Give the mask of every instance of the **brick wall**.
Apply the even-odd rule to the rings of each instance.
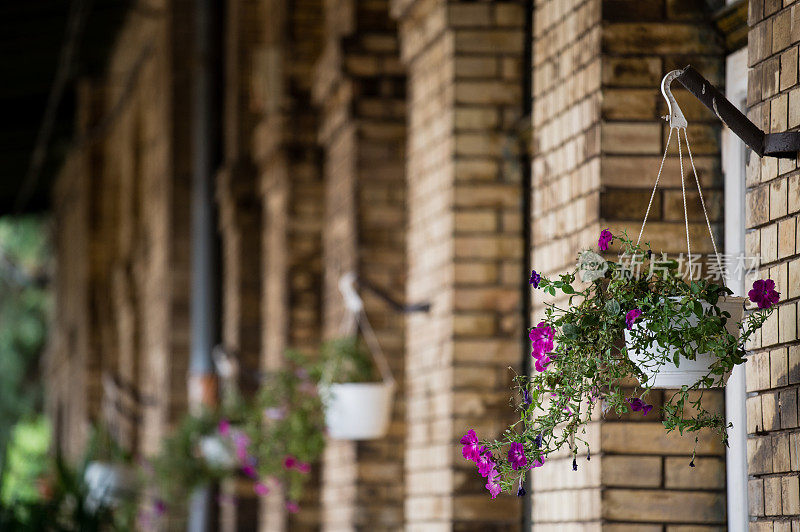
[[[185,2],[163,2],[154,7],[162,12],[155,18],[132,12],[121,29],[104,78],[91,82],[95,96],[82,100],[79,114],[89,118],[77,131],[76,144],[55,193],[57,238],[61,239],[58,256],[65,269],[56,299],[56,333],[49,362],[53,391],[48,400],[53,418],[62,418],[68,448],[80,452],[87,422],[99,418],[101,402],[105,420],[122,445],[135,452],[154,453],[170,422],[185,409],[185,383],[188,354],[189,251],[188,246],[188,186],[190,174],[188,116],[188,51],[189,5]],[[75,392],[76,382],[84,382],[90,398]],[[72,359],[88,366],[89,372],[70,367]],[[107,384],[100,395],[101,374]],[[53,411],[63,409],[61,417]]]
[[[797,303],[800,292],[800,247],[798,237],[798,223],[800,207],[800,176],[797,169],[797,159],[758,158],[752,154],[747,168],[746,245],[748,254],[761,256],[760,277],[773,279],[781,293],[780,304],[751,346],[753,353],[747,360],[747,398],[749,498],[751,530],[782,531],[797,527],[800,520],[800,491],[798,476],[800,469],[800,433],[798,429],[798,385],[800,381],[800,354]],[[800,38],[800,3],[752,0],[749,4],[748,75],[748,116],[766,132],[779,132],[800,127],[800,88],[798,84],[798,42]]]
[[[338,287],[339,277],[350,271],[402,301],[406,270],[405,229],[405,76],[399,61],[398,40],[394,21],[389,17],[389,1],[346,0],[326,4],[326,48],[316,68],[314,96],[322,111],[319,137],[325,151],[325,228],[323,233],[324,285],[324,337],[328,339],[342,335],[340,328],[345,311]],[[323,529],[328,530],[396,530],[404,524],[404,495],[403,454],[405,395],[400,391],[395,397],[389,433],[385,438],[362,442],[328,441],[323,466]],[[387,357],[399,390],[403,390],[404,317],[369,291],[361,289],[366,312]]]
[[[408,242],[409,276],[406,291],[408,301],[427,301],[433,305],[428,315],[410,315],[407,324],[406,381],[408,432],[406,442],[407,530],[513,529],[519,524],[519,500],[505,497],[491,502],[478,474],[461,458],[457,440],[471,426],[485,438],[497,434],[509,417],[509,366],[518,367],[521,357],[519,345],[521,264],[521,180],[515,152],[521,109],[521,87],[524,14],[519,3],[507,2],[480,3],[423,0],[414,2],[394,1],[393,10],[400,23],[403,60],[409,75],[409,141],[407,167],[409,210]]]
[[[723,79],[723,49],[701,5],[667,1],[637,2],[618,0],[561,2],[544,0],[535,3],[533,73],[533,266],[551,275],[572,267],[578,250],[595,247],[600,229],[623,230],[636,239],[648,204],[669,129],[659,117],[666,114],[666,104],[657,89],[663,74],[691,63],[718,86]],[[724,452],[712,434],[701,435],[695,469],[688,467],[695,439],[666,436],[658,419],[629,416],[592,423],[587,434],[596,460],[579,462],[579,472],[570,472],[566,454],[534,474],[533,522],[535,530],[554,530],[566,526],[612,530],[662,530],[667,523],[716,525],[725,521]],[[674,92],[690,124],[688,133],[717,243],[721,243],[722,198],[717,121],[695,100],[676,87]],[[674,254],[686,252],[678,158],[674,133],[670,151],[642,240],[651,242],[654,250]],[[687,169],[687,198],[693,254],[712,251],[684,144],[684,162]],[[534,324],[542,317],[544,297],[538,292],[534,298]],[[706,392],[706,401],[723,411],[721,392]],[[649,400],[658,406],[667,391],[654,393]]]
[[[322,243],[323,205],[322,160],[316,137],[318,125],[317,113],[311,101],[311,69],[320,52],[323,23],[321,0],[307,0],[289,3],[281,0],[267,0],[259,3],[258,13],[259,23],[265,27],[264,41],[253,54],[251,105],[260,116],[254,131],[252,148],[259,181],[259,195],[262,211],[261,241],[262,265],[261,305],[262,311],[261,334],[262,338],[261,367],[268,370],[280,367],[286,348],[297,349],[310,356],[316,354],[321,336]],[[320,499],[319,472],[315,469],[301,505],[302,512],[289,517],[283,509],[283,494],[274,489],[261,506],[260,530],[317,530],[320,526]]]

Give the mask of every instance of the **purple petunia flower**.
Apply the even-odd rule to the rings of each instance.
[[[484,477],[489,477],[495,469],[496,464],[495,463],[491,451],[487,450],[481,454],[477,460],[477,463],[479,474]]]
[[[293,501],[286,501],[285,506],[286,510],[290,513],[298,513],[300,509],[299,504]]]
[[[573,471],[577,471],[578,469],[577,460],[575,457],[573,458],[572,469]]]
[[[545,460],[543,456],[539,456],[539,457],[533,460],[532,463],[532,468],[536,468],[540,467],[544,465]]]
[[[534,445],[537,450],[541,447],[543,437],[543,433],[540,432],[535,438],[534,441]]]
[[[254,486],[254,490],[256,494],[260,496],[264,496],[268,494],[270,490],[269,489],[264,483],[260,482],[256,482]]]
[[[631,410],[636,412],[641,411],[643,416],[647,416],[654,406],[648,404],[639,398],[630,398],[627,400],[631,407]]]
[[[613,241],[613,235],[608,229],[604,229],[601,233],[598,241],[598,245],[599,249],[603,251],[607,251],[610,245]]]
[[[626,324],[627,329],[630,330],[635,322],[643,313],[640,309],[636,308],[631,310],[627,313],[625,318]]]
[[[532,270],[531,273],[529,280],[529,284],[534,288],[538,288],[541,280],[541,275],[537,272],[534,270]]]
[[[531,405],[532,403],[532,397],[530,392],[528,388],[527,387],[523,389],[523,405],[527,407]]]
[[[529,334],[529,337],[532,343],[532,356],[535,358],[540,358],[553,350],[553,341],[555,333],[554,329],[544,322],[540,322],[536,327],[532,328]]]
[[[297,460],[293,455],[285,455],[283,462],[283,468],[288,470],[296,467],[298,461]]]
[[[470,429],[459,441],[463,445],[462,454],[466,460],[477,461],[481,454],[481,450],[477,436],[474,430]]]
[[[526,467],[527,463],[527,459],[524,451],[524,447],[522,443],[515,442],[510,445],[508,452],[508,458],[509,462],[512,466],[512,470],[517,470]]]
[[[309,473],[311,469],[311,465],[307,462],[297,461],[295,468],[295,469],[301,473],[305,474]]]
[[[165,513],[167,508],[166,503],[162,500],[157,498],[154,502],[154,511],[157,516],[161,516]]]
[[[220,435],[227,437],[230,433],[230,424],[228,420],[226,419],[221,419],[218,424],[218,431]]]
[[[749,298],[752,302],[757,304],[759,308],[764,309],[769,308],[778,302],[780,295],[780,293],[775,290],[775,285],[774,281],[770,279],[764,280],[757,280],[753,283],[753,287],[748,294]]]

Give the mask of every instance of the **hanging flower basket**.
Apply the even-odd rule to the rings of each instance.
[[[331,384],[327,390],[327,397],[325,409],[325,418],[329,436],[334,439],[351,440],[365,440],[381,438],[386,435],[390,423],[395,385],[393,382],[380,382],[376,383],[353,383]]]
[[[697,352],[693,359],[680,356],[679,350],[669,345],[664,345],[653,339],[647,346],[637,347],[635,337],[649,338],[648,327],[652,324],[652,319],[641,319],[624,332],[628,357],[645,375],[643,386],[659,389],[673,389],[693,385],[711,372],[711,367],[717,358],[713,352]],[[722,296],[717,303],[717,307],[723,312],[727,312],[730,316],[726,320],[725,329],[738,341],[740,334],[740,327],[743,318],[745,297]],[[694,329],[698,324],[698,317],[691,313],[682,325],[677,317],[670,320],[670,324],[673,329],[678,329],[683,325]],[[723,374],[723,381],[716,380],[711,387],[719,387],[727,383],[730,372]],[[704,313],[711,311],[712,307],[708,302],[700,301]],[[680,298],[668,298],[680,305]]]
[[[683,134],[720,275],[724,275],[686,133],[687,124],[668,87],[678,70],[665,76],[661,87],[669,107],[670,131],[666,146],[677,130],[689,275],[676,260],[654,252],[641,239],[666,158],[666,148],[637,241],[603,229],[597,243],[599,251],[608,253],[615,240],[620,252],[618,261],[609,260],[589,249],[580,253],[576,268],[551,279],[532,271],[529,285],[553,297],[560,293],[562,299],[545,302],[544,320],[529,331],[534,361],[532,375],[515,376],[519,419],[496,440],[480,440],[472,428],[460,439],[464,458],[474,462],[493,499],[502,491],[525,495],[523,482],[527,474],[565,447],[572,455],[572,469],[577,471],[579,447],[585,448],[587,461],[591,456],[586,430],[593,418],[635,413],[647,416],[658,407],[647,403],[648,393],[653,387],[676,388],[672,393],[666,393],[658,415],[667,432],[694,433],[696,443],[703,431],[715,430],[725,444],[727,439],[725,418],[718,412],[704,409],[703,392],[708,388],[722,386],[731,369],[745,362],[745,345],[753,334],[764,325],[779,298],[773,280],[757,280],[747,296],[757,308],[744,314],[743,299],[731,298],[732,291],[710,279],[693,279],[692,255],[686,202],[681,138]],[[638,391],[630,384],[638,379]]]
[[[351,440],[369,440],[384,437],[387,433],[391,419],[394,393],[396,385],[388,363],[364,310],[362,301],[355,288],[355,274],[347,273],[339,280],[339,288],[342,295],[346,310],[340,330],[344,336],[325,343],[322,348],[322,394],[325,405],[325,417],[328,434],[332,439]],[[364,343],[355,333],[360,330],[363,335]],[[380,376],[380,381],[376,377],[377,372]]]

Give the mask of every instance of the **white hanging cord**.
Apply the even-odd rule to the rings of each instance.
[[[348,272],[340,278],[339,289],[345,302],[345,312],[340,331],[351,335],[359,327],[364,334],[364,338],[384,381],[391,384],[395,383],[389,364],[365,312],[363,301],[355,289],[356,275],[352,272]]]
[[[670,128],[668,137],[657,176],[650,198],[648,205],[636,244],[638,245],[641,239],[646,222],[650,211],[662,172],[672,134],[674,128]]]
[[[686,200],[684,170],[682,160],[682,155],[680,135],[680,130],[677,136],[681,180],[682,194],[684,214],[686,235],[688,256],[689,272],[689,278],[691,281],[692,271],[692,257],[689,233],[689,229],[688,214]]]
[[[684,134],[686,142],[687,150],[695,179],[702,208],[714,251],[719,273],[722,277],[723,286],[725,286],[725,276],[722,267],[719,253],[717,249],[714,236],[704,200],[698,175],[694,164],[689,142],[688,135],[684,128]]]

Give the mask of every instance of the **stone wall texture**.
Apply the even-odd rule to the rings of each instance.
[[[246,480],[225,482],[219,530],[433,531],[582,531],[707,532],[726,529],[725,452],[714,435],[666,436],[658,418],[596,416],[587,433],[592,459],[581,449],[576,473],[566,453],[534,472],[528,501],[505,495],[491,501],[475,468],[462,458],[458,438],[470,427],[486,438],[498,434],[514,416],[508,384],[524,365],[523,326],[541,320],[545,299],[528,291],[526,261],[552,276],[571,267],[579,250],[592,247],[604,227],[636,237],[649,204],[644,240],[672,255],[687,252],[680,170],[683,164],[692,253],[713,253],[691,168],[695,164],[716,242],[721,245],[724,208],[719,121],[675,83],[675,94],[688,120],[693,159],[678,156],[674,132],[657,193],[650,196],[669,134],[659,83],[665,72],[691,64],[720,88],[725,80],[726,41],[714,21],[722,1],[639,0],[226,0],[222,8],[220,166],[215,173],[222,346],[240,361],[239,387],[248,395],[256,391],[260,372],[282,366],[287,348],[315,356],[322,341],[339,336],[345,311],[337,282],[345,272],[357,273],[367,314],[398,383],[389,435],[376,441],[330,441],[297,515],[286,513],[280,489],[259,501]],[[84,447],[90,422],[102,421],[121,445],[139,456],[154,454],[173,423],[186,411],[190,324],[190,211],[194,6],[189,0],[157,0],[128,13],[101,77],[79,80],[75,140],[55,184],[56,314],[44,371],[48,391],[46,404],[63,451],[76,458]],[[800,295],[800,171],[795,160],[750,156],[747,165],[747,253],[761,257],[761,276],[775,279],[782,296],[779,308],[752,345],[746,368],[750,530],[800,531],[800,472],[798,299]],[[800,3],[790,0],[749,0],[748,114],[765,131],[800,128],[799,63]],[[430,311],[403,314],[367,286],[376,286],[400,304],[429,303]],[[706,402],[724,413],[723,393],[710,390]],[[661,390],[648,399],[657,406],[669,392]]]

